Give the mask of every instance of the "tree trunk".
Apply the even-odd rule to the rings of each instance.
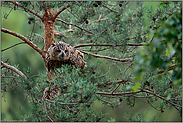
[[[43,17],[42,21],[44,25],[44,52],[46,53],[48,49],[51,45],[51,44],[55,42],[54,35],[54,23],[55,19],[53,17],[52,9],[48,9],[48,10],[46,9],[44,14]]]

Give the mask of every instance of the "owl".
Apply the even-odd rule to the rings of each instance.
[[[86,62],[84,60],[84,54],[78,50],[68,44],[65,43],[61,41],[58,42],[54,43],[52,43],[52,44],[49,48],[47,52],[45,61],[46,67],[48,72],[50,72],[50,70],[54,71],[54,68],[59,68],[63,65],[67,64],[71,65],[75,65],[76,67],[80,66],[83,69],[86,65],[85,66]]]

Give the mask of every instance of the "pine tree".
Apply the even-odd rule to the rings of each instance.
[[[145,2],[113,1],[21,1],[2,1],[0,6],[12,9],[2,17],[6,20],[11,11],[24,11],[27,15],[28,21],[27,23],[33,27],[28,36],[24,36],[16,32],[2,27],[2,38],[5,33],[18,38],[37,52],[45,62],[45,55],[52,43],[59,41],[63,41],[85,54],[86,68],[82,69],[67,65],[65,65],[55,70],[51,80],[46,72],[36,76],[32,76],[31,70],[21,71],[18,66],[13,66],[2,58],[1,65],[1,92],[5,93],[12,90],[17,87],[24,89],[24,95],[28,98],[32,109],[23,116],[23,120],[35,122],[38,121],[45,122],[43,121],[63,122],[65,121],[74,122],[78,121],[83,122],[99,122],[108,114],[104,112],[98,114],[93,110],[92,105],[94,101],[98,100],[111,107],[118,107],[122,101],[126,101],[129,107],[134,107],[136,99],[141,99],[157,111],[164,112],[165,107],[175,107],[182,115],[182,65],[181,61],[182,57],[182,27],[182,2],[157,2],[157,9],[145,7]],[[143,121],[139,114],[134,118],[127,117],[127,121]],[[8,49],[23,43],[21,42],[0,51],[4,52]],[[45,31],[37,33],[36,28],[40,28]],[[6,41],[2,40],[2,43]]]

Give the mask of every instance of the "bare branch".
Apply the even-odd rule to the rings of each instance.
[[[126,46],[124,45],[129,46],[144,46],[147,44],[137,43],[129,43],[127,44],[80,44],[73,47],[76,48],[81,47],[94,46],[108,46],[112,47],[121,46]]]
[[[18,6],[22,8],[23,8],[36,16],[42,20],[42,15],[39,14],[32,10],[21,5],[17,2],[15,1],[8,1],[16,5],[17,6]]]
[[[108,105],[112,107],[113,108],[114,108],[113,104],[109,102],[107,102],[107,101],[102,99],[98,97],[97,96],[98,100],[99,100]]]
[[[87,52],[84,51],[79,49],[80,51],[86,54],[91,55],[97,58],[101,58],[113,60],[122,62],[133,61],[132,58],[130,58],[120,59],[107,56],[104,56],[100,55]]]
[[[25,42],[22,42],[15,44],[9,47],[2,50],[0,51],[2,52],[11,48],[20,44],[25,44]]]
[[[117,14],[118,14],[118,12],[110,8],[103,4],[101,5],[103,6],[109,10]]]
[[[112,93],[102,92],[98,92],[95,94],[106,95],[112,95],[119,96],[129,94],[134,94],[142,92],[141,90],[137,90],[139,91],[126,92],[116,93]]]
[[[14,67],[10,65],[8,65],[8,64],[1,61],[2,68],[3,67],[5,67],[13,71],[22,77],[24,77],[26,80],[27,78],[21,71]]]
[[[110,71],[111,67],[113,64],[111,64],[108,69],[108,73],[107,71],[106,73],[95,78],[96,79],[106,76]]]
[[[57,11],[54,15],[53,17],[55,21],[56,18],[61,12],[70,7],[69,3],[66,7],[64,6]]]
[[[56,20],[60,21],[65,24],[70,25],[72,25],[80,29],[90,33],[93,34],[92,32],[87,30],[83,28],[78,26],[78,25],[70,23],[67,22],[60,19],[56,18]]]
[[[5,33],[7,33],[19,38],[29,45],[30,46],[35,50],[42,56],[43,60],[45,60],[45,55],[43,51],[33,43],[30,41],[25,37],[15,32],[11,31],[7,29],[1,28],[1,31]]]

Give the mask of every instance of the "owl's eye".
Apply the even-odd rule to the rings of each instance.
[[[60,53],[62,51],[58,49],[57,48],[57,52]]]

